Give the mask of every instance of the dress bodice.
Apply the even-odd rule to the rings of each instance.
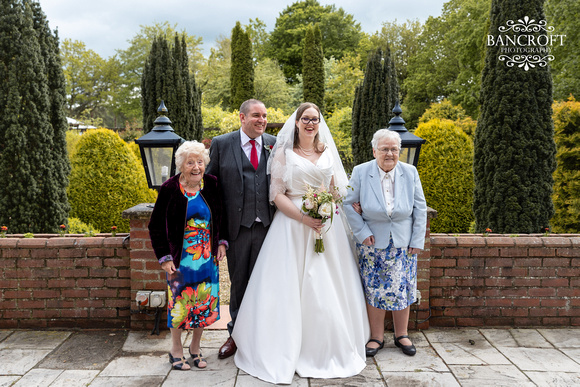
[[[329,152],[325,150],[315,164],[307,159],[300,156],[289,148],[286,153],[287,168],[292,168],[292,178],[287,187],[286,195],[292,198],[301,197],[305,194],[308,186],[316,188],[323,186],[327,189],[329,189],[333,171],[332,164],[332,158]]]

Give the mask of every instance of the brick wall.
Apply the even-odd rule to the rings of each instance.
[[[430,320],[430,326],[472,326],[476,327],[503,326],[521,327],[526,326],[580,326],[580,235],[522,236],[518,237],[500,236],[488,236],[431,234],[430,281],[430,306],[436,308]]]
[[[65,327],[96,328],[100,327],[127,328],[129,324],[130,289],[129,250],[123,246],[124,237],[56,237],[51,238],[38,236],[34,238],[0,238],[0,328],[61,328]]]

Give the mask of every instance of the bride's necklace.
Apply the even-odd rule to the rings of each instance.
[[[314,154],[314,147],[312,148],[307,150],[303,148],[298,144],[299,149],[305,154],[305,155],[310,156]]]

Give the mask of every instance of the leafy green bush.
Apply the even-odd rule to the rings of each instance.
[[[334,111],[326,120],[336,145],[346,172],[350,173],[354,167],[351,142],[352,112],[352,107],[346,107]]]
[[[109,230],[112,225],[116,225],[119,232],[129,232],[129,221],[121,218],[121,212],[137,204],[154,202],[157,194],[148,188],[142,166],[126,143],[122,141],[116,133],[107,129],[97,129],[86,132],[79,141],[71,161],[72,168],[68,190],[68,196],[71,203],[71,217],[76,217],[86,223],[92,224],[96,229]]]
[[[426,144],[422,145],[418,169],[426,199],[427,205],[438,211],[437,217],[431,221],[431,232],[437,232],[452,233],[467,232],[474,217],[472,212],[473,194],[473,174],[472,170],[473,150],[472,140],[450,120],[434,119],[425,123],[420,123],[415,132],[416,135],[426,140]]]
[[[72,217],[68,219],[69,224],[68,228],[68,232],[71,234],[79,234],[92,233],[96,234],[101,232],[99,230],[94,228],[91,224],[87,224],[83,222],[78,218],[76,218]]]
[[[553,175],[554,179],[554,185],[553,200],[555,208],[555,214],[551,221],[553,232],[580,233],[580,104],[572,96],[567,102],[558,102],[553,105],[553,114],[555,133],[557,167]]]
[[[440,102],[433,102],[430,106],[419,119],[419,123],[425,123],[433,119],[445,119],[453,121],[457,127],[458,127],[470,136],[474,135],[477,122],[467,115],[465,111],[461,105],[453,105],[448,99],[444,99]]]
[[[75,152],[76,146],[81,137],[81,135],[79,131],[75,130],[68,130],[65,135],[66,137],[67,151],[69,159],[69,161],[71,160],[73,155]]]

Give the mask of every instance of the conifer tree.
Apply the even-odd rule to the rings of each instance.
[[[0,167],[0,224],[8,226],[10,232],[23,233],[57,232],[60,224],[66,223],[69,209],[66,197],[67,175],[70,168],[63,139],[66,128],[63,107],[63,76],[58,57],[58,39],[50,31],[39,5],[26,0],[0,0],[0,80]]]
[[[304,101],[315,103],[321,110],[324,110],[325,76],[324,67],[324,59],[322,43],[322,35],[318,23],[314,26],[308,26],[304,40],[303,57],[303,77]]]
[[[502,50],[499,45],[488,45],[482,77],[481,100],[481,112],[477,125],[474,142],[474,201],[473,208],[476,221],[476,232],[483,232],[487,227],[498,233],[533,233],[540,232],[549,225],[549,220],[555,212],[551,197],[553,181],[552,174],[555,168],[555,145],[553,137],[554,132],[552,118],[552,84],[548,66],[519,66],[498,60]],[[532,0],[524,2],[516,0],[492,0],[489,33],[497,40],[499,29],[509,21],[523,20],[526,16],[532,20],[539,21],[544,19],[543,0]],[[523,34],[536,36],[540,33],[514,29],[509,32],[510,36]]]
[[[388,127],[388,123],[394,115],[392,111],[398,98],[399,90],[394,63],[391,57],[389,48],[378,48],[368,59],[363,82],[356,88],[352,116],[352,138],[353,160],[355,165],[371,160],[373,156],[371,142],[373,134],[379,129]]]
[[[164,36],[156,36],[153,41],[150,53],[145,64],[142,76],[142,91],[143,126],[146,133],[152,129],[157,115],[157,109],[163,99],[169,111],[169,117],[172,122],[172,126],[177,134],[187,140],[201,140],[203,128],[201,117],[201,96],[196,84],[194,76],[189,74],[187,47],[184,37],[175,36],[174,43],[172,47]]]
[[[231,67],[230,78],[231,96],[230,107],[233,109],[238,109],[244,101],[254,97],[254,71],[252,55],[252,48],[250,39],[248,33],[243,31],[238,21],[232,31],[231,44]]]

